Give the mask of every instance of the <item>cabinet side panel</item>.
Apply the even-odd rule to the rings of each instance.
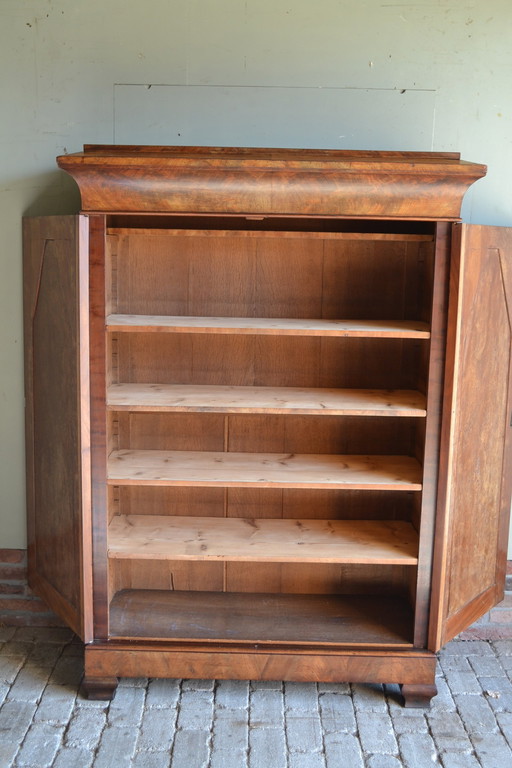
[[[81,343],[86,343],[80,333],[79,297],[82,287],[78,254],[82,228],[78,217],[50,217],[24,220],[24,279],[25,301],[27,434],[27,474],[29,526],[29,584],[81,637],[85,636],[84,609],[85,590],[90,586],[87,563],[83,555],[84,529],[84,492],[87,500],[87,473],[88,429],[84,419],[87,409],[82,397]]]
[[[510,376],[511,324],[510,309],[512,305],[511,231],[485,227],[461,226],[460,272],[452,278],[452,302],[458,302],[457,322],[452,313],[448,345],[450,379],[447,383],[448,400],[445,411],[444,458],[447,474],[440,489],[440,499],[443,503],[438,554],[440,611],[437,632],[437,646],[455,636],[502,598],[504,585],[507,525],[510,501]]]
[[[435,257],[435,266],[431,274],[431,294],[432,298],[430,358],[428,367],[427,398],[427,417],[425,427],[423,448],[418,447],[418,453],[423,452],[424,471],[420,513],[418,521],[420,540],[416,597],[415,636],[415,646],[424,647],[427,639],[433,550],[439,461],[439,449],[441,425],[442,395],[444,372],[444,352],[446,345],[447,310],[448,298],[447,281],[450,257],[450,225],[441,221],[437,226]]]

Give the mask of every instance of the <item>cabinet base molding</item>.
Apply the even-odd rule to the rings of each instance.
[[[108,642],[102,643],[96,642],[85,646],[85,668],[84,689],[91,698],[108,698],[108,690],[112,696],[116,688],[111,682],[119,677],[137,677],[260,680],[275,680],[313,682],[392,683],[401,684],[406,706],[428,706],[430,700],[436,693],[435,681],[436,655],[427,651],[412,649],[408,651],[336,649],[322,650],[283,648],[234,647],[219,644],[214,647],[196,647],[192,644],[181,644],[171,647],[167,644],[152,644]]]

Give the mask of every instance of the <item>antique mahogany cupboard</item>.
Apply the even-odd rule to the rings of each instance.
[[[512,230],[464,225],[459,220],[462,196],[486,170],[451,153],[318,151],[188,147],[86,146],[83,152],[57,158],[81,189],[81,215],[25,219],[26,383],[30,585],[85,642],[85,689],[91,697],[110,698],[120,676],[180,677],[400,683],[406,705],[426,705],[435,693],[435,651],[500,600],[503,590],[510,495],[510,308],[512,304]]]

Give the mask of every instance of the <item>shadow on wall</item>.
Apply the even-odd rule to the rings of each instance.
[[[72,214],[79,212],[81,204],[79,190],[73,179],[65,172],[57,170],[40,175],[34,185],[34,197],[23,212],[23,216],[36,216]],[[78,152],[82,147],[77,147]]]

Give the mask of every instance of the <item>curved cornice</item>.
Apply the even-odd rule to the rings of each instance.
[[[469,186],[485,174],[486,166],[462,161],[457,153],[388,152],[243,148],[122,146],[86,145],[83,152],[57,157],[58,165],[75,179],[80,189],[83,212],[120,212],[276,215],[432,219],[458,220],[462,199]]]

